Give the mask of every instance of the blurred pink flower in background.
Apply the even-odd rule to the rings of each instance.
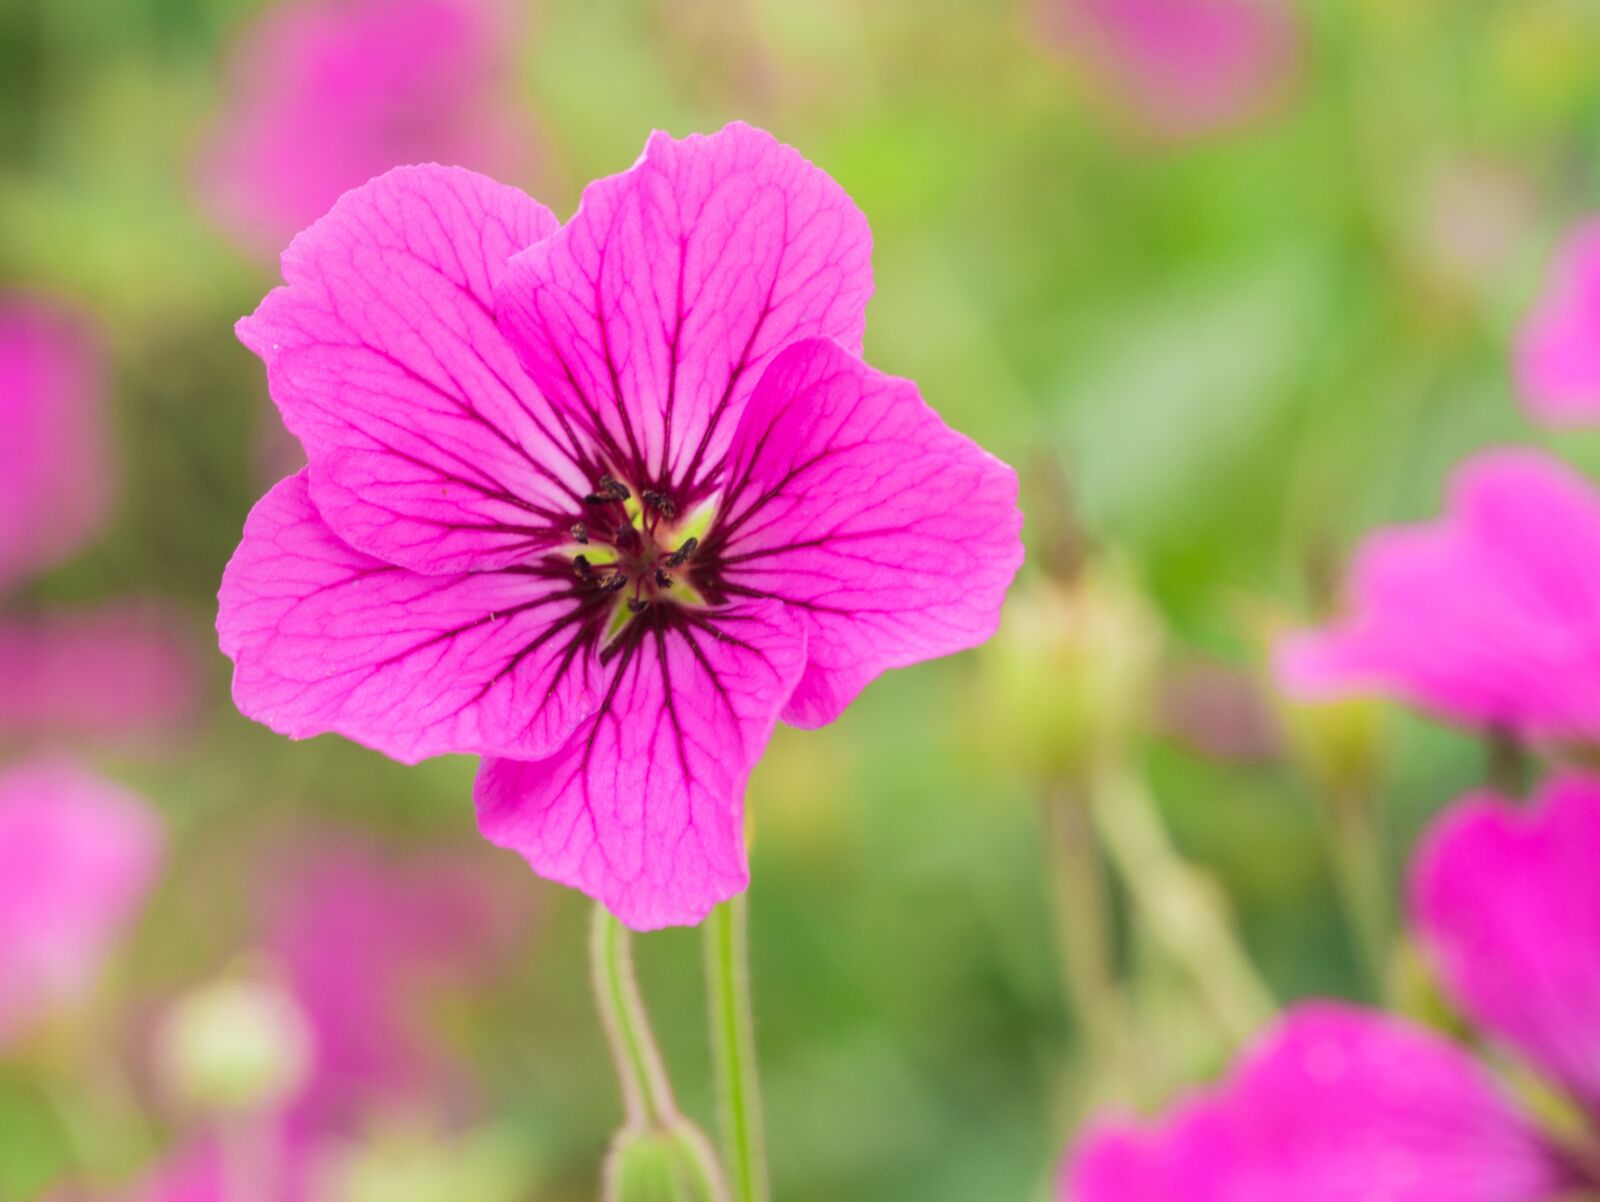
[[[99,979],[105,960],[139,912],[156,879],[165,839],[156,812],[139,797],[63,759],[22,762],[0,772],[0,1046],[13,1044],[49,1014],[86,1001]]]
[[[1574,230],[1557,249],[1544,290],[1523,323],[1516,344],[1514,362],[1517,385],[1529,417],[1554,425],[1570,425],[1600,422],[1600,221],[1593,221]]]
[[[1451,480],[1445,516],[1436,522],[1385,529],[1367,537],[1354,560],[1348,585],[1348,614],[1322,629],[1285,636],[1275,649],[1275,673],[1284,690],[1308,701],[1364,693],[1386,694],[1465,723],[1503,728],[1531,738],[1600,740],[1600,495],[1586,478],[1549,455],[1529,450],[1505,449],[1480,453],[1457,468]]]
[[[147,1171],[133,1187],[117,1194],[114,1202],[241,1202],[241,1197],[259,1202],[334,1202],[340,1195],[324,1188],[325,1163],[309,1140],[295,1136],[280,1124],[269,1127],[256,1151],[271,1159],[254,1178],[248,1191],[238,1183],[239,1174],[230,1163],[222,1140],[209,1136],[196,1139],[169,1154],[164,1160]],[[270,1173],[270,1182],[260,1179]],[[72,1202],[68,1197],[58,1202]]]
[[[1062,1202],[1353,1202],[1359,1198],[1397,1202],[1552,1202],[1577,1180],[1467,1053],[1436,1034],[1388,1016],[1337,1003],[1305,1003],[1291,1010],[1247,1051],[1226,1082],[1175,1107],[1163,1121],[1147,1125],[1134,1120],[1102,1119],[1083,1132],[1062,1175]]]
[[[1572,1132],[1548,1132],[1533,1111],[1522,1112],[1465,1049],[1424,1028],[1350,1006],[1317,1002],[1294,1009],[1247,1054],[1226,1083],[1176,1108],[1153,1127],[1115,1120],[1093,1126],[1079,1141],[1062,1181],[1074,1202],[1334,1202],[1369,1197],[1391,1202],[1551,1202],[1600,1185],[1600,1165],[1571,1149]],[[1568,1096],[1591,1126],[1579,1140],[1600,1138],[1600,929],[1600,780],[1571,775],[1549,782],[1529,810],[1488,795],[1462,799],[1434,823],[1413,865],[1412,923],[1440,974],[1442,986],[1488,1038],[1514,1053]]]
[[[1529,808],[1487,794],[1460,801],[1436,823],[1414,861],[1411,906],[1414,924],[1438,968],[1444,988],[1470,1020],[1566,1092],[1593,1121],[1600,1119],[1600,912],[1600,779],[1570,774],[1547,782]]]
[[[218,629],[241,711],[294,738],[335,731],[405,762],[450,752],[485,756],[476,790],[480,830],[552,879],[584,889],[633,927],[693,923],[748,884],[743,814],[744,785],[779,719],[807,728],[831,722],[883,671],[978,645],[995,630],[1002,598],[1022,559],[1015,472],[943,423],[910,382],[883,376],[858,359],[872,277],[866,219],[828,175],[764,132],[736,122],[710,137],[653,135],[632,169],[591,184],[568,226],[524,194],[467,171],[402,167],[347,195],[284,253],[285,280],[238,329],[265,362],[272,397],[309,453],[308,470],[282,481],[253,509],[220,591]]]
[[[179,724],[192,710],[201,690],[191,645],[172,613],[150,603],[113,602],[94,607],[46,611],[22,619],[0,615],[0,735],[37,743],[73,736],[118,740],[131,739],[146,747]]]
[[[1297,73],[1301,49],[1301,24],[1293,6],[1285,0],[1039,0],[1040,21],[1046,37],[1065,51],[1138,122],[1159,137],[1181,140],[1235,127],[1262,115],[1288,96]]]
[[[438,1100],[464,1084],[464,1074],[450,1066],[427,1009],[442,994],[470,989],[505,967],[519,943],[522,908],[515,906],[478,863],[445,854],[399,859],[386,858],[378,849],[349,839],[338,839],[310,853],[276,883],[268,902],[267,947],[309,1022],[314,1042],[311,1078],[292,1108],[296,1119],[315,1128],[343,1122],[376,1103],[397,1107]]]
[[[518,118],[513,93],[516,41],[507,5],[496,0],[293,0],[268,7],[239,37],[228,80],[223,110],[200,156],[197,184],[211,211],[240,243],[260,253],[274,253],[328,209],[342,193],[397,165],[430,162],[462,165],[512,178],[521,177],[533,157],[531,123]]]
[[[359,836],[323,831],[314,844],[297,840],[275,853],[280,862],[261,904],[260,981],[244,978],[244,995],[282,999],[295,1013],[294,1048],[281,1048],[281,1057],[302,1066],[263,1088],[265,1101],[217,1114],[202,1112],[183,1138],[125,1196],[129,1202],[225,1202],[231,1181],[254,1164],[262,1197],[274,1202],[343,1196],[335,1184],[342,1162],[361,1147],[364,1136],[390,1119],[448,1128],[471,1116],[473,1075],[452,1058],[439,1029],[438,1006],[451,996],[479,992],[525,945],[527,907],[479,862],[450,853],[399,856]],[[169,1094],[204,1094],[204,1086],[186,1088],[186,1063],[171,1050],[187,1046],[181,1016],[165,1045],[171,1063],[160,1065]],[[254,1025],[225,1032],[233,1043],[279,1045],[289,1033],[276,1021]],[[180,1017],[193,993],[171,1008]]]
[[[0,299],[0,598],[78,551],[100,530],[111,501],[112,480],[102,402],[103,371],[97,339],[87,318],[33,298],[16,295]],[[175,616],[154,603],[121,602],[41,612],[0,609],[0,737],[30,742],[63,736],[144,737],[180,719],[198,695],[197,667]]]
[[[0,294],[0,595],[73,554],[98,531],[106,515],[112,491],[111,468],[102,411],[103,384],[100,347],[88,319],[37,297]]]

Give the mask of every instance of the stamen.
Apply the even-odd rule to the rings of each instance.
[[[595,487],[595,491],[582,498],[586,504],[597,505],[626,500],[631,496],[630,490],[622,483],[607,473],[601,476]]]
[[[632,597],[627,600],[627,607],[631,613],[637,614],[641,612],[648,606],[648,602],[637,597]]]
[[[662,493],[654,491],[646,491],[641,494],[644,504],[659,512],[669,520],[675,518],[677,511],[676,503],[669,497]]]
[[[576,574],[580,581],[587,582],[593,579],[594,573],[593,568],[586,556],[579,553],[573,560],[573,566]]]
[[[668,566],[674,568],[682,566],[694,553],[698,546],[698,538],[690,537],[682,545],[678,547],[666,561]]]
[[[578,521],[571,526],[569,533],[571,538],[578,543],[586,545],[589,540],[588,532],[586,523],[582,521]]]
[[[654,581],[657,586],[663,588],[670,588],[672,584],[672,579],[665,569],[657,567],[654,573]]]
[[[600,585],[601,594],[610,594],[619,591],[628,584],[628,577],[623,573],[617,570]]]

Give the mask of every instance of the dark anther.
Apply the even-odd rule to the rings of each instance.
[[[644,504],[659,512],[669,520],[675,518],[677,511],[676,503],[669,497],[662,493],[654,491],[646,491],[641,494]]]
[[[698,538],[690,537],[674,551],[667,561],[668,566],[675,568],[680,566],[690,558],[698,547]]]
[[[574,557],[573,566],[576,574],[580,581],[587,582],[593,578],[593,569],[586,556],[581,554]]]
[[[628,598],[627,605],[629,611],[636,614],[641,612],[647,607],[648,602],[636,597]]]
[[[587,544],[589,540],[586,523],[580,521],[573,524],[570,530],[570,537],[579,544]]]
[[[596,505],[627,500],[631,495],[627,486],[608,474],[601,476],[596,485],[594,492],[584,497],[585,504]]]
[[[672,584],[672,579],[665,569],[657,567],[654,573],[654,580],[657,586],[664,588],[670,588]]]
[[[619,591],[627,585],[628,579],[626,575],[621,572],[615,572],[603,581],[599,590],[604,594],[609,594]]]
[[[611,538],[619,550],[629,554],[638,554],[643,548],[642,538],[638,530],[632,524],[619,526]]]

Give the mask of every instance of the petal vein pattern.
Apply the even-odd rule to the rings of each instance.
[[[492,842],[515,849],[542,875],[589,892],[635,929],[699,922],[713,906],[747,887],[748,874],[743,837],[743,793],[750,771],[771,735],[780,710],[805,666],[805,630],[779,603],[737,604],[703,617],[661,607],[647,612],[612,660],[612,677],[600,708],[557,755],[535,763],[485,759],[476,790],[480,829]]]
[[[769,367],[734,436],[722,511],[698,557],[729,597],[776,597],[802,614],[808,630],[809,667],[783,718],[808,727],[834,720],[867,683],[883,671],[976,646],[994,633],[1005,592],[1023,560],[1015,471],[948,427],[921,399],[913,383],[878,373],[830,342],[815,339],[789,348]]]
[[[461,169],[426,166],[397,169],[344,196],[329,214],[297,237],[283,257],[284,280],[239,327],[239,337],[267,363],[270,390],[288,425],[307,448],[312,495],[326,520],[352,546],[418,571],[442,573],[507,566],[557,542],[591,475],[585,452],[534,387],[500,332],[493,308],[493,289],[510,256],[556,230],[551,213],[518,191]]]
[[[595,706],[592,657],[587,655],[586,613],[567,575],[536,567],[443,576],[425,576],[366,555],[342,542],[317,514],[303,472],[278,484],[254,509],[222,585],[218,626],[222,649],[235,661],[234,697],[242,712],[293,738],[335,731],[407,763],[446,752],[539,756],[555,750]]]
[[[736,122],[715,134],[676,141],[657,131],[632,170],[591,184],[569,225],[515,258],[500,288],[501,320],[538,387],[601,444],[611,467],[642,487],[671,493],[684,506],[712,493],[737,419],[771,357],[797,339],[826,335],[859,352],[871,288],[870,236],[865,219],[840,187],[796,152],[761,131]]]

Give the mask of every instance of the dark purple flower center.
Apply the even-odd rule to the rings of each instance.
[[[612,632],[631,614],[639,613],[663,600],[695,607],[705,607],[706,599],[694,578],[695,568],[691,563],[702,539],[689,528],[706,526],[706,514],[695,514],[682,524],[678,505],[667,493],[651,490],[637,491],[608,473],[597,481],[592,492],[584,497],[585,515],[573,523],[568,533],[574,545],[567,550],[578,589],[594,599],[615,598],[617,607]]]

